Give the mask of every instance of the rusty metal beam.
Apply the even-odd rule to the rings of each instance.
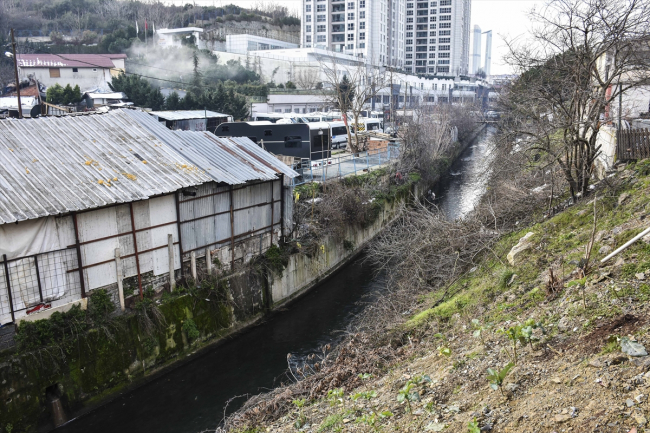
[[[133,208],[132,203],[129,203],[129,207],[131,223],[133,240],[134,244],[134,253],[138,280],[138,284],[140,299],[143,299],[142,281],[141,276],[139,260],[137,242],[137,238],[135,226]]]
[[[82,298],[86,298],[85,287],[85,283],[84,279],[82,258],[80,245],[78,225],[77,217],[77,213],[73,212],[72,216],[73,216],[74,229],[75,235],[75,244],[77,255],[79,275],[80,277],[80,285]]]
[[[7,290],[12,322],[15,322],[15,318],[13,304],[11,288],[10,281],[8,264],[7,255],[3,253],[3,259],[5,278]]]

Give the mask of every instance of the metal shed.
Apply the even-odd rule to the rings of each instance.
[[[170,131],[146,113],[130,110],[116,110],[105,114],[0,121],[0,324],[26,317],[32,311],[65,306],[82,298],[91,290],[104,287],[116,294],[118,278],[123,277],[125,286],[140,291],[147,285],[160,286],[169,282],[170,274],[182,269],[182,258],[187,259],[191,251],[217,250],[226,263],[243,262],[270,245],[281,226],[283,194],[282,178],[296,176],[293,171],[248,140],[220,140],[208,133]],[[169,265],[173,254],[173,270]]]

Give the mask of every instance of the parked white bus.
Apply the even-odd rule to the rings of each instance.
[[[381,127],[381,119],[361,118],[360,117],[358,125],[358,130],[361,131],[369,131],[367,132],[373,131],[383,133],[383,129]],[[355,124],[351,122],[350,124],[352,128],[351,130],[354,134],[355,128]]]
[[[348,136],[347,133],[347,129],[343,121],[336,121],[332,122],[328,122],[331,128],[331,134],[332,138],[331,142],[332,144],[332,148],[345,148],[347,145]]]

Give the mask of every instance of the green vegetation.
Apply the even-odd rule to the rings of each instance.
[[[70,84],[66,85],[65,88],[61,86],[57,83],[52,86],[48,87],[46,95],[47,102],[52,104],[61,105],[75,104],[80,102],[82,97],[80,88],[77,84],[73,89]]]
[[[489,367],[487,371],[488,375],[487,378],[490,384],[490,387],[495,390],[499,389],[503,395],[503,390],[502,388],[503,382],[510,371],[514,365],[513,363],[508,363],[505,367],[499,370],[495,370],[490,368]]]

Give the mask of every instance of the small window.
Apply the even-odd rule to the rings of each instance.
[[[272,136],[272,130],[264,130],[264,136]]]
[[[284,139],[284,147],[287,148],[301,148],[302,146],[302,137],[300,136],[285,136]]]
[[[229,126],[222,126],[222,132],[229,132]]]
[[[97,72],[97,68],[93,68],[93,72]]]
[[[49,70],[49,74],[51,78],[60,78],[60,69],[58,68],[50,68]]]
[[[78,68],[72,68],[72,72],[76,73],[77,71],[78,73]]]

